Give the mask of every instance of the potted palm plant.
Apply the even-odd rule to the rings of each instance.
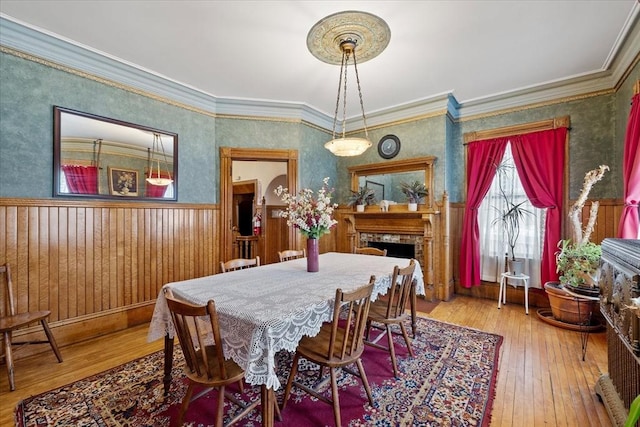
[[[503,161],[496,166],[496,176],[499,192],[503,203],[499,207],[494,206],[500,213],[493,222],[494,225],[498,224],[502,226],[509,249],[508,256],[509,272],[515,275],[521,275],[524,270],[524,261],[515,257],[515,248],[520,236],[521,224],[525,217],[533,213],[527,209],[528,199],[518,201],[513,191],[507,190],[507,183],[514,178],[515,168],[512,163]]]
[[[411,182],[402,182],[400,185],[400,189],[407,198],[408,202],[408,211],[417,211],[417,205],[428,195],[428,191],[424,183],[420,183],[419,181],[413,181]]]
[[[367,186],[363,187],[359,187],[357,191],[351,190],[351,194],[346,205],[351,206],[356,206],[356,210],[359,212],[363,212],[366,205],[372,205],[376,203],[375,194],[374,190],[369,188]]]

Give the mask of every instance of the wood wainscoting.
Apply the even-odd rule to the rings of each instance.
[[[197,205],[174,203],[32,199],[6,199],[0,199],[0,264],[7,262],[12,265],[19,311],[51,309],[50,323],[60,346],[122,329],[149,321],[161,286],[165,283],[214,274],[220,260],[220,242],[218,233],[220,214],[218,205]],[[449,210],[450,236],[449,255],[456,293],[497,299],[498,285],[489,285],[468,289],[459,287],[459,255],[464,203],[452,203]],[[593,240],[598,243],[607,237],[615,237],[623,204],[621,200],[600,199],[600,208]],[[342,224],[335,231],[321,238],[321,252],[337,250],[351,252],[349,229]],[[15,336],[28,338],[38,329],[28,328]],[[43,346],[31,346],[26,352],[49,351]],[[539,303],[533,299],[530,305],[544,304],[543,294]],[[340,210],[342,215],[351,214],[352,210]],[[514,294],[513,301],[522,301],[522,297]],[[304,243],[300,236],[298,246]]]
[[[158,292],[165,283],[214,274],[219,261],[219,243],[217,237],[220,210],[214,205],[196,205],[175,203],[68,200],[0,199],[0,264],[11,263],[18,311],[51,310],[50,324],[60,346],[150,321]],[[35,327],[20,331],[26,338],[35,333]],[[42,346],[33,346],[32,353]]]
[[[451,256],[456,293],[460,294],[497,300],[499,291],[498,283],[484,283],[481,287],[465,288],[460,286],[460,270],[459,261],[461,233],[463,227],[464,203],[450,203]],[[593,242],[599,244],[607,237],[616,237],[620,218],[624,204],[621,199],[599,199],[599,208],[595,228],[591,238]],[[538,292],[534,290],[529,296],[531,306],[548,307],[548,300],[543,291]],[[523,292],[522,288],[514,289],[508,286],[507,300],[521,303],[523,299]],[[589,216],[590,203],[587,203],[583,209],[582,213],[583,227],[586,223]],[[564,229],[567,236],[570,232],[570,224],[568,219],[565,215]],[[572,205],[574,201],[570,200],[568,205]]]

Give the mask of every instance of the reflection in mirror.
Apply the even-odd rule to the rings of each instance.
[[[406,182],[415,182],[413,181],[423,182],[424,178],[424,172],[420,171],[412,171],[408,172],[403,172],[388,174],[381,174],[369,176],[358,176],[358,186],[362,188],[366,186],[374,191],[376,202],[379,202],[383,200],[392,201],[399,203],[406,203],[407,199],[400,189],[401,183]]]
[[[401,160],[397,160],[371,164],[349,166],[348,170],[351,177],[351,190],[355,191],[365,185],[374,190],[378,202],[385,200],[402,204],[407,203],[407,199],[400,189],[400,184],[404,182],[413,182],[417,181],[425,184],[428,192],[423,205],[428,209],[432,208],[434,201],[434,184],[433,176],[435,156],[426,156]]]
[[[54,106],[54,195],[98,198],[145,199],[177,200],[177,152],[178,134]]]

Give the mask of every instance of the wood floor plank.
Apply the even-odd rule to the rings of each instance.
[[[611,426],[605,409],[594,394],[593,387],[601,372],[607,372],[607,352],[604,334],[591,334],[585,361],[581,361],[580,340],[578,332],[560,329],[539,321],[533,309],[527,317],[522,305],[511,303],[498,310],[494,300],[457,296],[448,302],[440,302],[427,317],[502,335],[504,339],[500,354],[498,375],[491,425],[496,426]],[[51,350],[36,356],[25,357],[16,361],[16,392],[9,392],[7,376],[3,368],[0,374],[0,426],[14,425],[13,415],[16,404],[26,397],[43,392],[100,372],[161,349],[163,344],[162,340],[146,343],[147,325],[145,324],[95,339],[66,346],[61,349],[65,362],[58,364]]]

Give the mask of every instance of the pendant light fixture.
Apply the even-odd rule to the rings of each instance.
[[[357,66],[358,60],[362,63],[377,56],[386,48],[390,39],[390,30],[385,21],[374,15],[365,12],[355,11],[346,11],[327,16],[314,25],[307,36],[307,47],[314,56],[320,60],[330,64],[341,64],[338,85],[338,90],[332,130],[332,140],[326,143],[325,147],[335,155],[340,156],[356,156],[365,152],[373,143],[369,140],[362,94]],[[346,119],[348,68],[350,59],[353,64],[361,111],[365,138],[346,136]],[[342,107],[341,130],[337,130],[338,125],[341,96],[342,96]]]
[[[152,148],[148,150],[148,176],[145,180],[149,183],[156,186],[167,186],[173,182],[169,168],[166,154],[160,133],[153,133],[153,141]],[[164,171],[161,170],[161,159],[163,162],[165,167]]]

